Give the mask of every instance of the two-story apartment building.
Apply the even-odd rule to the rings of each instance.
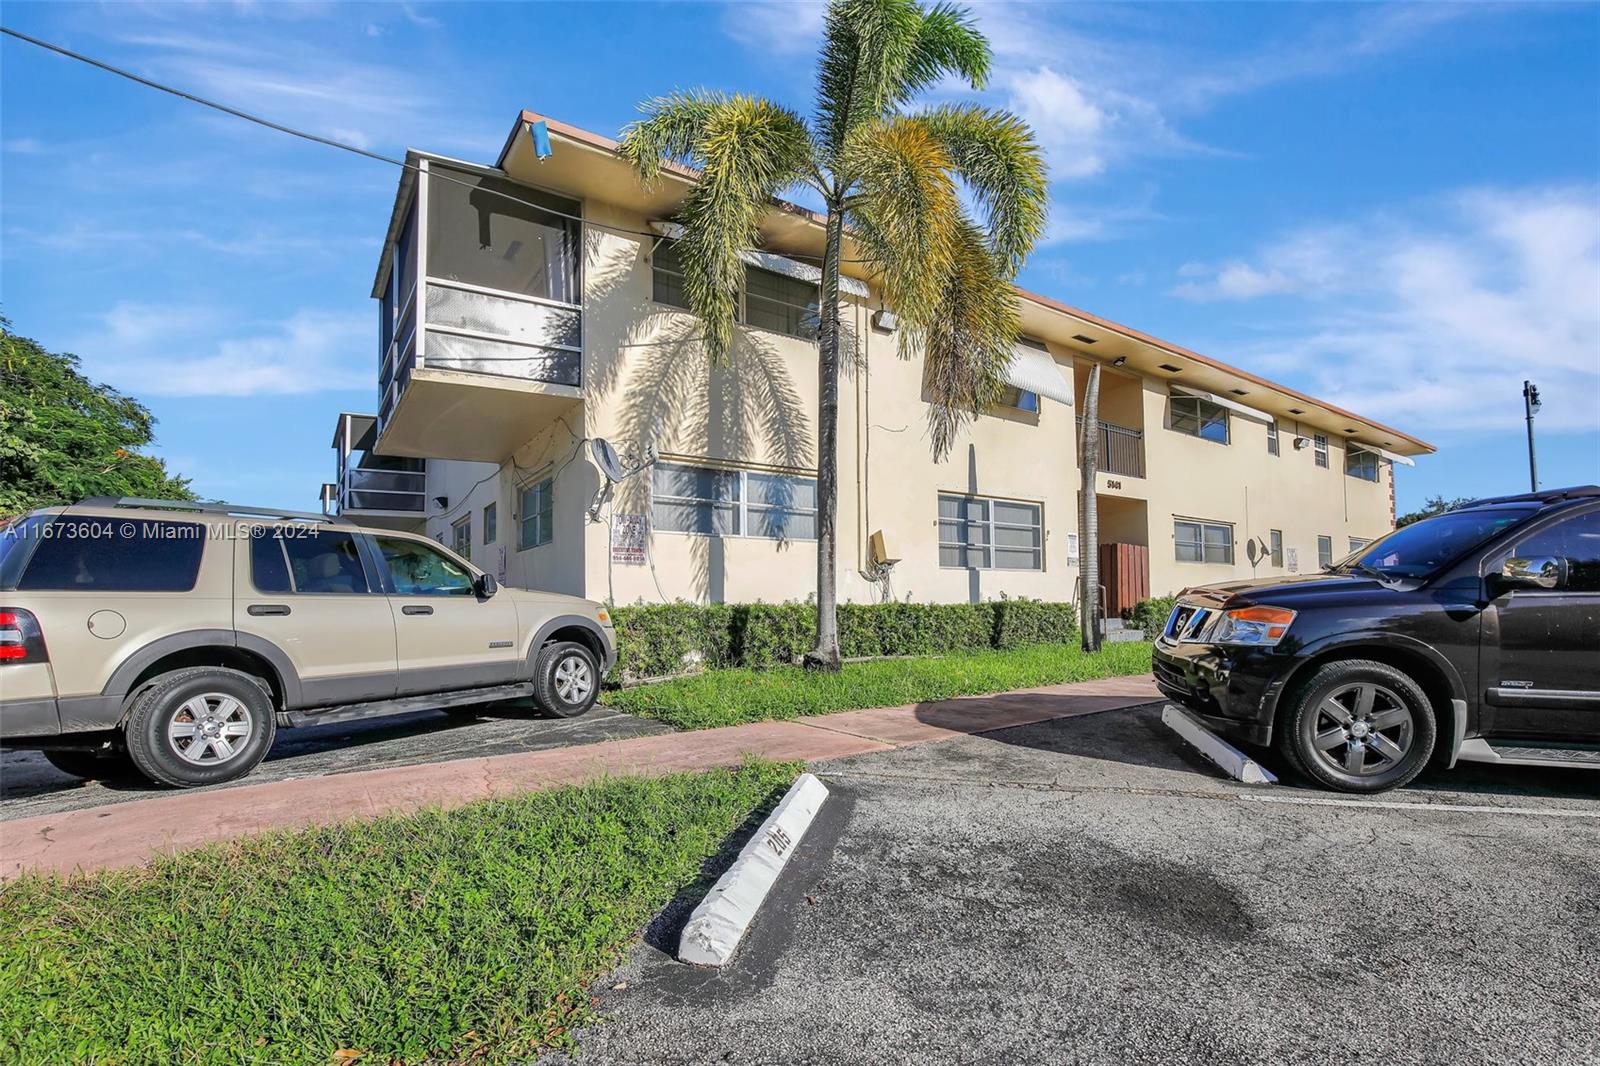
[[[624,603],[678,599],[727,602],[802,599],[814,590],[818,260],[824,243],[821,219],[797,206],[775,204],[762,225],[763,251],[750,253],[735,347],[725,366],[708,365],[685,305],[670,221],[697,175],[677,167],[647,187],[606,138],[523,111],[492,168],[413,150],[400,183],[372,295],[380,302],[377,416],[342,415],[338,432],[339,482],[323,488],[325,501],[354,517],[425,530],[507,581]],[[1255,375],[1034,293],[1017,290],[1023,330],[1006,403],[973,422],[944,461],[930,456],[920,361],[899,356],[894,322],[859,265],[847,261],[840,307],[853,354],[840,385],[839,595],[849,600],[965,601],[1009,595],[1069,600],[1079,579],[1077,419],[1091,366],[1101,365],[1099,508],[1109,609],[1131,606],[1128,598],[1227,577],[1312,571],[1393,526],[1393,464],[1433,450],[1426,442]],[[647,464],[607,496],[589,443],[599,437]]]

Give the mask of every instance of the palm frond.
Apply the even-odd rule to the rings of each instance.
[[[1006,384],[1006,373],[1020,327],[1014,290],[990,250],[981,230],[969,220],[963,220],[953,238],[952,268],[942,286],[941,313],[917,330],[924,361],[924,386],[930,403],[928,422],[931,446],[936,460],[947,456],[961,429],[999,399]]]
[[[833,0],[828,9],[818,73],[816,126],[820,150],[830,164],[842,152],[851,129],[861,124],[884,117],[900,99],[899,88],[904,70],[918,47],[925,15],[915,0]]]
[[[976,90],[986,86],[992,56],[988,41],[976,28],[975,22],[967,9],[948,3],[940,3],[924,13],[915,43],[900,76],[896,97],[896,103],[905,103],[949,74],[959,76]]]
[[[709,92],[659,98],[646,105],[647,117],[629,128],[623,140],[622,153],[648,178],[657,175],[663,162],[671,158],[700,168],[701,178],[689,191],[678,215],[685,232],[677,247],[684,271],[684,288],[689,308],[702,322],[707,353],[713,364],[723,364],[729,349],[745,270],[741,253],[759,244],[759,223],[778,193],[800,182],[814,167],[810,132],[797,113],[765,100],[742,95],[727,97]]]
[[[948,104],[922,113],[918,118],[948,153],[956,170],[973,191],[985,213],[991,247],[1008,273],[1014,274],[1044,230],[1048,198],[1047,175],[1042,152],[1030,127],[1018,117],[1006,111],[970,105]]]

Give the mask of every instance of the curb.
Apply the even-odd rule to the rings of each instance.
[[[1273,773],[1212,732],[1188,711],[1169,702],[1162,709],[1162,722],[1198,751],[1205,758],[1224,771],[1228,776],[1245,784],[1275,784],[1278,780]]]
[[[678,957],[683,962],[716,967],[724,965],[732,955],[763,902],[829,794],[827,788],[810,772],[801,774],[735,860],[692,913],[681,934]]]

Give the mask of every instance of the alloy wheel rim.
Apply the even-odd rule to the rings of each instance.
[[[593,677],[588,663],[579,655],[570,655],[559,661],[554,674],[554,683],[557,694],[566,704],[577,704],[586,699],[593,689]]]
[[[181,759],[195,765],[219,765],[238,757],[247,746],[254,732],[254,720],[249,709],[243,702],[228,694],[212,692],[198,695],[184,702],[170,720],[167,729],[169,744]]]
[[[1415,730],[1415,723],[1409,706],[1392,690],[1382,685],[1363,681],[1343,685],[1331,691],[1317,705],[1311,743],[1317,757],[1326,767],[1341,775],[1365,778],[1387,773],[1397,768],[1411,751]]]

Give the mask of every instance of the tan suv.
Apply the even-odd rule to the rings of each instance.
[[[0,532],[0,744],[41,750],[53,765],[77,776],[102,776],[124,757],[151,780],[177,788],[211,784],[244,776],[267,754],[279,726],[307,725],[532,695],[542,709],[565,718],[588,711],[617,655],[614,629],[603,605],[573,597],[497,586],[497,580],[426,538],[317,515],[181,502],[101,498],[21,516]]]

